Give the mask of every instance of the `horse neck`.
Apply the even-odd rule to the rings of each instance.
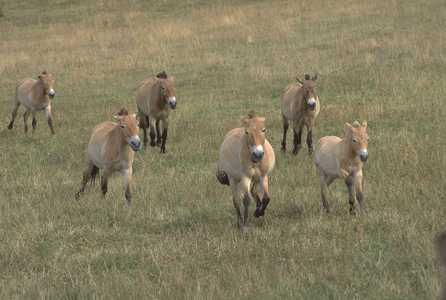
[[[45,97],[43,82],[42,84],[41,80],[37,80],[37,82],[32,86],[31,91],[32,94],[35,99],[40,99]]]

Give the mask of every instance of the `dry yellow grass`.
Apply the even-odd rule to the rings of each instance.
[[[445,106],[445,34],[446,4],[442,1],[256,1],[83,1],[2,1],[0,5],[0,117],[4,126],[0,131],[0,298],[177,298],[420,299],[435,299],[439,290],[439,277],[432,240],[445,224]],[[281,134],[279,101],[283,88],[299,74],[320,72],[319,93],[323,104],[315,136],[341,134],[344,122],[367,119],[370,128],[370,158],[365,170],[367,215],[349,217],[346,190],[339,182],[332,190],[333,215],[320,214],[319,182],[310,158],[303,152],[296,157],[278,152]],[[123,105],[135,110],[134,93],[140,80],[163,69],[176,77],[179,106],[172,116],[167,155],[148,149],[136,155],[134,201],[132,209],[124,208],[119,177],[111,180],[108,197],[102,200],[98,186],[91,187],[80,202],[73,201],[84,164],[84,150],[93,125],[111,118],[111,114]],[[237,230],[229,190],[216,182],[215,171],[218,148],[226,131],[238,125],[239,118],[252,108],[267,117],[269,139],[277,151],[277,166],[271,178],[271,204],[264,219],[253,221],[248,239],[242,239]],[[34,75],[46,68],[57,75],[57,97],[54,102],[56,136],[51,137],[41,115],[35,135],[24,136],[20,118],[12,132],[7,130],[16,80]]]

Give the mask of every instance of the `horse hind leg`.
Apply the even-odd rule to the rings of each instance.
[[[150,145],[151,147],[155,147],[156,145],[155,139],[156,137],[155,127],[156,127],[154,119],[153,121],[153,116],[152,118],[149,118],[149,129],[150,141]]]
[[[10,123],[9,123],[7,128],[10,129],[14,128],[13,127],[14,122],[18,112],[18,110],[20,106],[20,102],[16,101],[18,102],[15,102],[13,110],[11,114],[11,119]]]
[[[144,115],[141,112],[140,114],[141,118],[140,121],[139,126],[143,131],[143,143],[144,147],[146,147],[148,142],[147,129],[149,126],[149,120],[148,116]]]
[[[83,174],[83,178],[81,183],[81,187],[77,193],[76,191],[75,198],[75,199],[79,199],[82,194],[84,193],[85,189],[86,186],[88,182],[94,183],[97,175],[99,173],[99,169],[93,163],[89,162],[88,165],[87,169],[85,170]]]

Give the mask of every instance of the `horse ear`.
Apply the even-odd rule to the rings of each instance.
[[[296,78],[297,82],[300,82],[298,83],[303,84],[303,81],[301,80],[297,77]]]
[[[40,73],[44,75],[48,74],[46,70],[44,70]]]
[[[311,78],[309,74],[305,74],[304,77],[305,80],[310,80],[310,78]]]
[[[363,121],[362,123],[362,127],[367,128],[367,124],[368,126],[367,121]]]
[[[346,122],[344,126],[344,130],[346,133],[351,131],[353,129],[352,125],[347,122]]]
[[[242,116],[241,121],[242,126],[246,128],[249,127],[249,121],[247,117],[243,117]]]
[[[356,120],[355,120],[352,125],[353,127],[357,128],[361,126],[359,122]]]
[[[119,121],[123,119],[123,117],[122,116],[118,114],[114,114],[113,117],[114,119]]]
[[[316,81],[318,77],[318,73],[317,73],[312,77],[312,81]]]
[[[41,80],[42,79],[42,75],[38,75],[38,79]]]

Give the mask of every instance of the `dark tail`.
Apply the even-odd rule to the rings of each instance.
[[[218,181],[223,185],[230,185],[228,176],[224,171],[218,170],[217,171],[216,176]]]
[[[98,174],[99,174],[99,168],[95,166],[93,166],[90,176],[90,177],[89,181],[91,185],[95,184],[96,179]]]

